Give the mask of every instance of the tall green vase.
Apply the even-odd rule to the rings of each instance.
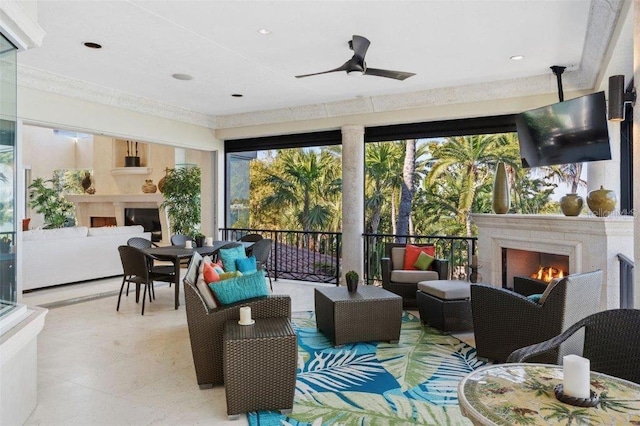
[[[504,163],[501,162],[497,164],[494,178],[492,206],[493,210],[496,214],[506,214],[510,207],[510,201],[509,186],[507,178],[506,169]]]

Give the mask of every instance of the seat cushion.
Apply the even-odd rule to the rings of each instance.
[[[417,270],[411,271],[405,270],[399,269],[401,270],[392,270],[390,274],[390,281],[398,283],[409,283],[416,284],[420,282],[420,281],[437,280],[439,277],[438,273],[434,271],[425,271]]]
[[[468,282],[456,280],[434,280],[430,281],[418,282],[418,290],[443,300],[447,300],[466,299],[470,298],[470,286]]]

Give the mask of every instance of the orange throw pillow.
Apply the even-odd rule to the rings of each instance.
[[[205,281],[207,284],[220,281],[220,277],[219,275],[213,266],[213,264],[204,263],[203,266],[203,277]]]
[[[414,266],[421,252],[423,252],[432,257],[435,257],[435,246],[432,245],[428,246],[421,247],[409,244],[407,244],[405,248],[405,252],[403,270],[419,270]]]

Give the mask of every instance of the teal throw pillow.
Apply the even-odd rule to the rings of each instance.
[[[236,269],[244,274],[249,274],[253,273],[257,271],[257,264],[255,256],[248,257],[236,259]]]
[[[417,260],[416,261],[413,266],[418,269],[421,270],[428,270],[435,259],[435,258],[431,256],[424,252],[420,252],[420,253]]]
[[[239,246],[234,248],[220,249],[219,252],[219,256],[222,261],[225,272],[234,272],[237,270],[236,265],[236,259],[245,258],[247,257],[243,246]]]
[[[268,291],[263,272],[255,273],[210,284],[210,287],[221,304],[226,305],[249,299],[268,295]]]
[[[528,299],[533,301],[539,303],[540,300],[542,296],[542,294],[534,294],[527,296]]]

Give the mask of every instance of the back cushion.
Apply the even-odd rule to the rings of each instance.
[[[234,248],[222,249],[219,250],[219,256],[223,263],[225,272],[234,272],[237,270],[236,265],[236,259],[247,258],[245,250],[243,246],[239,246]]]
[[[428,246],[418,246],[407,244],[405,248],[404,259],[403,265],[402,269],[407,270],[418,270],[414,265],[422,251],[432,257],[435,257],[435,246],[430,245]]]

